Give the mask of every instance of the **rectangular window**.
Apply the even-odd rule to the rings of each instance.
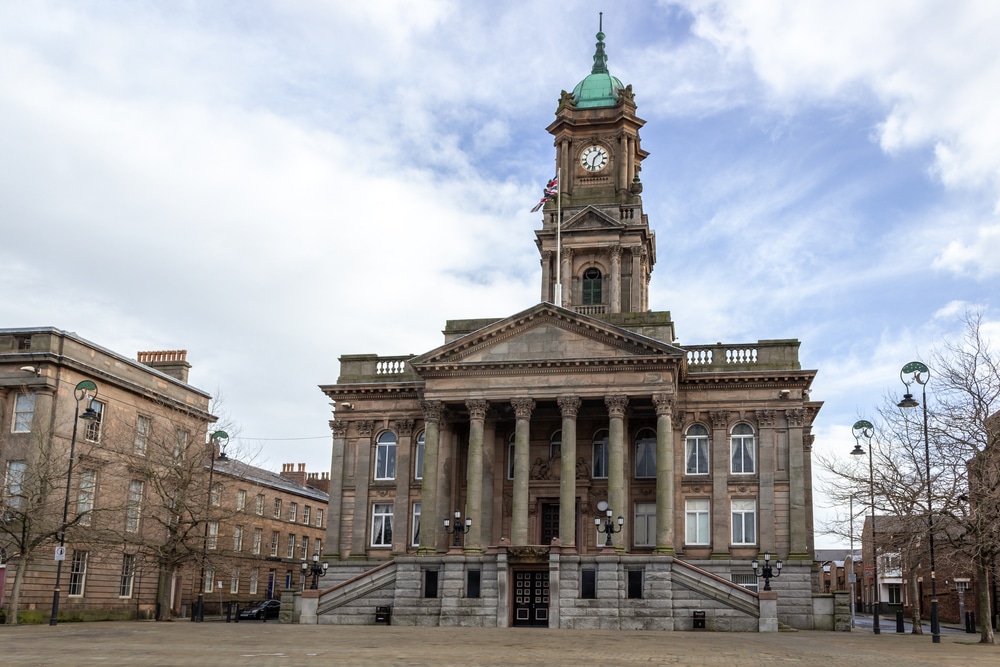
[[[756,504],[755,500],[732,500],[732,544],[756,544],[756,522],[755,518],[756,510]]]
[[[689,545],[706,545],[710,544],[709,525],[709,499],[691,499],[685,501],[685,543]]]
[[[238,568],[233,568],[231,573],[230,594],[239,594],[239,581],[240,577]]]
[[[253,554],[257,555],[261,553],[262,537],[262,528],[254,528],[253,536],[252,551]]]
[[[120,598],[132,598],[134,574],[135,558],[134,554],[127,554],[123,554],[122,567],[120,576],[119,595]]]
[[[688,436],[685,441],[685,474],[692,475],[705,475],[709,474],[709,445],[707,436],[694,437]]]
[[[205,571],[205,583],[204,592],[212,593],[214,584],[214,569],[208,567]]]
[[[91,526],[92,514],[96,492],[96,469],[85,469],[80,470],[78,486],[76,509],[78,517],[78,524],[82,526]]]
[[[259,516],[263,516],[264,512],[264,508],[265,500],[263,494],[257,494],[255,502],[255,513]]]
[[[294,558],[295,554],[296,540],[296,536],[293,534],[289,534],[288,537],[286,552],[286,558]]]
[[[411,546],[418,547],[420,542],[420,529],[421,507],[421,503],[416,501],[413,505],[411,527],[412,525],[411,536]]]
[[[633,534],[635,546],[639,547],[644,546],[655,546],[656,532],[656,503],[636,503],[635,507],[634,534]]]
[[[592,569],[583,569],[581,573],[581,599],[596,599],[596,570]]]
[[[391,480],[395,479],[395,474],[397,447],[395,436],[390,433],[384,433],[379,437],[379,441],[376,445],[375,470],[375,480]]]
[[[414,478],[420,480],[423,476],[423,466],[425,447],[424,434],[421,433],[417,441],[414,456]]]
[[[270,549],[270,555],[277,558],[279,549],[280,535],[278,531],[273,531],[271,536]]]
[[[221,506],[222,492],[222,483],[217,482],[212,485],[211,490],[211,505],[216,507]]]
[[[274,503],[273,518],[277,519],[281,519],[282,502],[281,498],[275,498]]]
[[[627,570],[627,599],[640,599],[644,596],[642,595],[643,581],[643,571],[638,569]]]
[[[316,521],[315,526],[321,528],[323,525],[323,513],[324,515],[323,509],[317,507],[316,514]]]
[[[219,521],[210,521],[208,524],[207,548],[212,550],[217,549],[219,526]]]
[[[249,595],[256,595],[258,591],[259,568],[255,567],[251,569],[249,585]]]
[[[17,511],[21,509],[24,496],[24,483],[26,475],[27,465],[25,461],[8,461],[5,482],[4,500],[6,505],[12,510]]]
[[[429,569],[424,571],[424,598],[438,598],[438,571]]]
[[[371,547],[390,547],[392,543],[392,525],[393,503],[374,503],[372,512]]]
[[[656,470],[656,438],[652,431],[644,428],[636,442],[635,474],[636,478],[655,478],[657,473]]]
[[[129,487],[128,500],[126,510],[126,521],[125,528],[126,532],[133,533],[138,532],[141,515],[141,509],[144,491],[144,482],[141,480],[131,480]]]
[[[73,554],[70,576],[68,595],[74,597],[83,596],[85,588],[87,570],[88,552],[84,551],[75,550]]]
[[[175,432],[173,457],[175,461],[180,461],[185,457],[187,449],[188,437],[187,431],[182,429],[176,429]]]
[[[148,439],[151,429],[151,418],[138,414],[136,424],[136,431],[134,441],[134,454],[138,456],[146,456]]]
[[[602,440],[598,440],[593,443],[593,478],[598,479],[606,479],[608,476],[608,447],[607,436]]]
[[[16,433],[30,433],[35,409],[35,403],[36,395],[32,391],[31,393],[19,393],[16,395],[11,430]]]
[[[314,545],[314,555],[322,556],[322,542],[321,538],[315,538]]]
[[[240,525],[234,526],[233,541],[233,551],[238,552],[242,550],[242,545],[244,530],[244,526]]]
[[[902,588],[901,584],[888,584],[888,605],[902,605]]]
[[[90,407],[96,414],[97,418],[87,422],[86,431],[86,440],[92,442],[100,442],[101,428],[103,417],[103,412],[104,404],[96,400],[90,400]]]
[[[293,523],[297,521],[298,509],[298,505],[294,502],[289,503],[289,509],[288,520]]]
[[[481,598],[481,570],[469,570],[467,573],[466,598]]]
[[[305,561],[308,557],[308,553],[309,537],[306,535],[302,535],[300,543],[300,559]]]
[[[238,489],[237,495],[236,510],[241,512],[245,510],[246,505],[247,493],[245,489]]]
[[[309,525],[311,520],[311,507],[307,505],[303,508],[302,524]]]
[[[755,462],[754,457],[755,453],[754,440],[750,427],[746,425],[738,425],[734,430],[731,439],[731,474],[753,474],[755,470]]]

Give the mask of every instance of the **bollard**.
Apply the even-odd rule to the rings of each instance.
[[[904,613],[902,609],[896,609],[896,633],[905,633],[904,622]]]
[[[238,623],[240,617],[239,615],[240,611],[239,604],[237,601],[235,608],[235,615],[234,622]]]

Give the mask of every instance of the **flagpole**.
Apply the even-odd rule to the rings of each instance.
[[[556,236],[557,254],[556,279],[556,283],[554,287],[554,297],[555,305],[562,307],[561,263],[561,167],[557,167],[557,232]]]

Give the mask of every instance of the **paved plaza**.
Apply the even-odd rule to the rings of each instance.
[[[252,667],[270,665],[488,667],[553,664],[576,667],[620,665],[659,665],[741,667],[764,665],[818,665],[822,667],[843,667],[996,666],[1000,660],[1000,647],[978,645],[978,635],[945,634],[940,645],[932,645],[930,635],[886,634],[876,636],[867,630],[844,633],[823,632],[735,633],[588,631],[524,629],[425,628],[373,626],[283,625],[273,622],[236,623],[175,621],[171,623],[140,622],[64,623],[57,626],[0,626],[0,664],[5,665],[238,665]]]

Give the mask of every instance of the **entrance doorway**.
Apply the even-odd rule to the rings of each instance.
[[[549,572],[545,570],[516,570],[514,574],[514,614],[513,625],[520,627],[548,627],[549,585]]]

